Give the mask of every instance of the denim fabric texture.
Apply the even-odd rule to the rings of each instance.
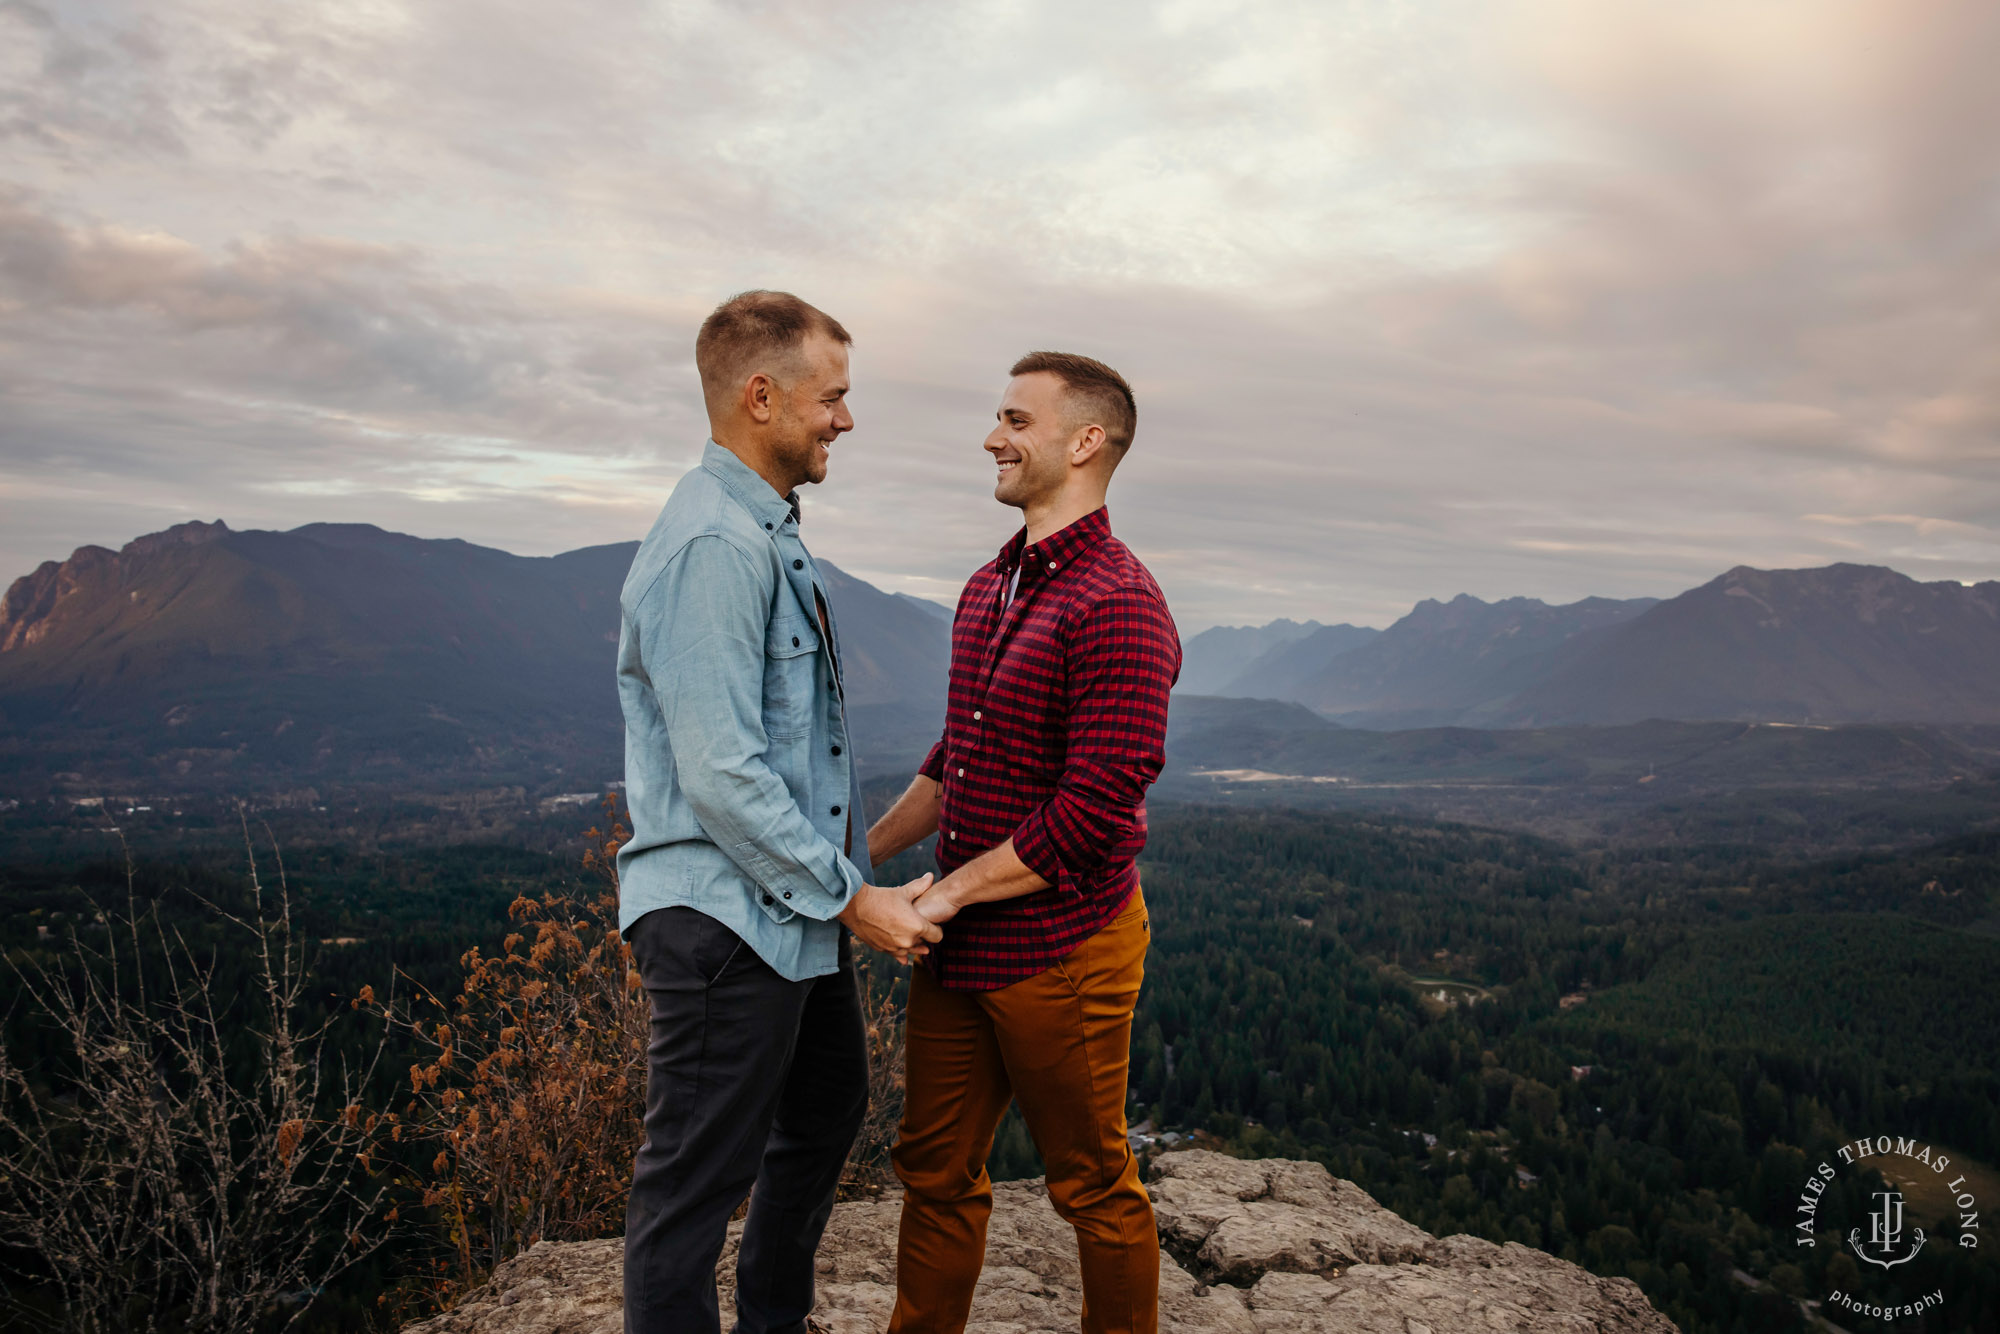
[[[836,672],[838,641],[826,643],[815,608],[825,589],[800,536],[796,508],[732,453],[710,440],[698,468],[682,477],[636,556],[623,588],[617,680],[625,722],[626,790],[633,836],[618,854],[621,932],[655,908],[689,906],[728,926],[781,976],[796,981],[835,972],[841,926],[834,920],[866,876],[842,851],[851,828],[857,843],[866,827]]]

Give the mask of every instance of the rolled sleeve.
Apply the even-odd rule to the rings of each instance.
[[[941,784],[943,780],[945,771],[946,745],[944,740],[940,739],[931,749],[918,770],[919,774]]]
[[[1128,588],[1111,591],[1083,615],[1066,654],[1067,747],[1063,773],[1055,793],[1027,815],[1012,837],[1020,860],[1061,891],[1069,892],[1105,864],[1113,848],[1123,845],[1142,822],[1144,793],[1164,767],[1169,696],[1181,658],[1178,637],[1165,607],[1145,590]]]
[[[636,616],[643,657],[672,747],[679,785],[703,830],[762,891],[759,905],[777,923],[798,914],[825,921],[843,910],[864,878],[854,864],[814,828],[766,757],[770,744],[763,720],[766,613],[772,593],[752,560],[721,536],[695,537],[667,563]]]

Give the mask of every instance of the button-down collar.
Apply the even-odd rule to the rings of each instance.
[[[1016,568],[1026,563],[1032,565],[1032,573],[1044,576],[1058,573],[1085,556],[1111,533],[1107,507],[1101,507],[1056,532],[1030,545],[1025,526],[1002,548],[997,558],[997,569],[1003,578],[1010,578]]]
[[[716,476],[733,495],[767,531],[774,531],[787,521],[797,523],[799,516],[796,492],[781,497],[760,475],[733,452],[710,439],[704,448],[701,467]]]

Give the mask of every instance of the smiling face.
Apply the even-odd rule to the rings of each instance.
[[[827,475],[832,441],[855,425],[845,401],[849,388],[849,359],[847,346],[824,334],[812,334],[798,352],[796,370],[786,369],[783,382],[773,386],[772,459],[788,476],[793,485],[823,482]]]
[[[1052,373],[1036,372],[1012,378],[996,415],[996,425],[983,444],[996,463],[995,499],[1004,504],[1025,510],[1050,503],[1062,492],[1070,467],[1070,448],[1077,429],[1068,419],[1065,384]]]

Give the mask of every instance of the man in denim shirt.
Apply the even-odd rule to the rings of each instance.
[[[796,487],[825,479],[831,442],[849,429],[847,332],[833,319],[788,293],[746,292],[722,304],[701,327],[695,351],[712,433],[700,466],[681,480],[636,556],[623,589],[618,681],[626,725],[626,789],[634,835],[619,853],[620,921],[652,1003],[645,1130],[627,1212],[624,1290],[627,1334],[686,1334],[720,1329],[713,1272],[731,1213],[752,1196],[738,1261],[737,1329],[743,1334],[804,1330],[813,1302],[813,1261],[841,1169],[866,1108],[866,1042],[847,934],[906,960],[942,934],[911,906],[931,877],[897,888],[871,886],[851,857],[863,821],[841,696],[837,637],[820,578],[800,538]]]

